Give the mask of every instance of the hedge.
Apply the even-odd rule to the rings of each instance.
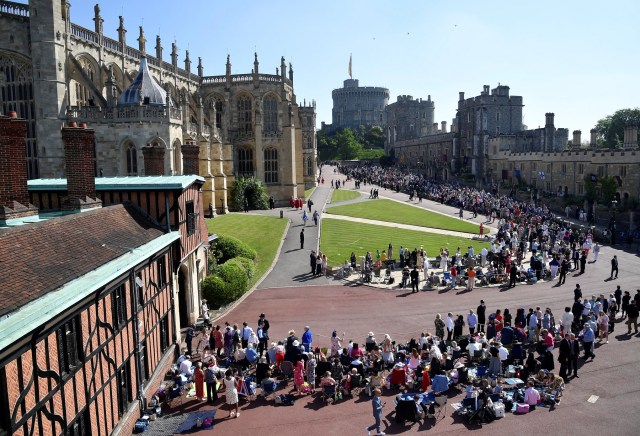
[[[229,263],[235,263],[242,267],[246,274],[249,281],[251,281],[255,271],[255,264],[253,260],[243,257],[236,257],[226,262]]]
[[[254,270],[254,265],[252,260],[244,258],[235,258],[226,262],[219,267],[217,274],[210,275],[204,279],[202,287],[203,296],[206,298],[213,308],[218,308],[234,301],[241,297],[248,289],[248,284]]]
[[[236,238],[229,236],[220,235],[216,241],[215,248],[216,254],[218,258],[218,263],[222,264],[231,259],[238,257],[242,257],[253,260],[257,259],[257,252],[252,248],[240,240]]]

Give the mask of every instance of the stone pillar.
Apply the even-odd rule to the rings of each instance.
[[[0,223],[6,224],[9,220],[37,215],[39,210],[29,203],[29,196],[27,188],[26,155],[26,147],[27,121],[23,119],[18,119],[16,112],[9,112],[9,117],[0,116]]]
[[[573,139],[572,144],[573,142],[573,147],[580,147],[581,143],[581,131],[579,130],[574,130],[573,133]]]
[[[160,146],[154,146],[148,143],[147,146],[143,147],[142,150],[144,162],[145,175],[150,176],[160,176],[164,175],[164,162],[165,152],[164,147]]]
[[[95,133],[93,129],[87,129],[85,122],[78,128],[75,122],[71,122],[68,127],[62,127],[62,140],[64,144],[67,185],[67,196],[63,201],[62,209],[79,211],[101,207],[102,203],[96,196],[95,181]]]
[[[187,141],[187,143],[182,146],[183,169],[182,173],[185,175],[199,175],[199,160],[200,148],[195,141]]]

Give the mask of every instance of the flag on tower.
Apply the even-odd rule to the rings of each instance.
[[[352,56],[350,53],[350,58],[348,70],[348,75],[349,73],[350,78],[352,78]]]

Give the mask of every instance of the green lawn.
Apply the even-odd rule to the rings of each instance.
[[[312,195],[316,188],[317,187],[313,187],[308,189],[304,191],[304,197],[305,199],[309,199],[311,195]]]
[[[351,190],[338,189],[334,189],[331,197],[329,203],[336,203],[349,200],[355,199],[361,196],[360,192]]]
[[[451,254],[459,247],[464,254],[468,246],[473,245],[477,254],[484,246],[489,247],[489,244],[464,238],[419,231],[402,229],[391,227],[358,223],[335,219],[325,216],[322,222],[322,229],[320,249],[328,258],[329,265],[336,266],[343,264],[345,259],[349,259],[351,252],[355,252],[357,256],[365,255],[367,251],[371,251],[375,259],[376,248],[381,251],[388,248],[389,243],[393,244],[394,256],[397,260],[398,249],[402,246],[410,249],[424,247],[429,258],[437,257],[441,247],[448,247]]]
[[[286,227],[287,221],[279,218],[263,216],[239,214],[226,214],[224,215],[217,215],[216,218],[207,220],[207,224],[208,232],[231,236],[241,240],[256,250],[258,257],[258,261],[255,274],[250,283],[249,287],[253,286],[265,273],[272,263],[275,257]]]
[[[327,213],[388,222],[434,228],[443,229],[476,234],[479,232],[479,225],[462,220],[454,217],[450,217],[424,209],[411,206],[391,200],[382,199],[380,200],[374,200],[327,208]]]

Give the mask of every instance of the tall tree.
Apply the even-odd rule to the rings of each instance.
[[[362,145],[358,142],[354,133],[350,128],[346,128],[339,132],[335,137],[337,145],[339,152],[340,158],[344,160],[349,160],[356,159],[362,149]]]
[[[595,127],[598,137],[597,139],[599,147],[616,148],[623,146],[624,134],[624,128],[629,125],[633,125],[640,126],[640,107],[633,109],[621,109],[610,115],[598,121]]]

